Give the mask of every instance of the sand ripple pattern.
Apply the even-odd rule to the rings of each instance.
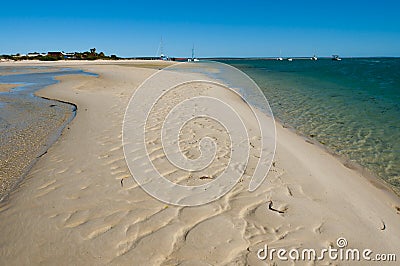
[[[147,193],[164,202],[181,206],[195,206],[205,204],[220,198],[233,188],[241,179],[245,173],[251,176],[249,191],[254,191],[262,182],[266,176],[271,165],[275,151],[275,125],[272,113],[266,98],[256,84],[246,74],[231,66],[214,62],[177,64],[159,71],[146,80],[135,92],[130,101],[126,110],[123,126],[123,144],[126,162],[135,180]],[[251,170],[247,169],[249,157],[257,157],[257,164]],[[237,105],[238,100],[247,104]]]

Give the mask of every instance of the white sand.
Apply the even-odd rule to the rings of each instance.
[[[292,248],[296,247],[321,249],[336,245],[336,238],[343,237],[347,238],[349,248],[370,248],[375,252],[396,253],[399,261],[400,231],[400,199],[377,182],[372,182],[357,172],[344,166],[339,160],[322,149],[278,124],[277,129],[277,151],[274,164],[265,182],[253,193],[247,191],[249,181],[246,177],[226,195],[213,203],[198,207],[182,207],[168,206],[145,193],[131,177],[125,162],[122,147],[122,123],[125,109],[133,92],[145,78],[154,73],[154,69],[115,65],[108,63],[74,62],[69,65],[100,74],[100,77],[78,76],[65,76],[58,78],[63,82],[41,90],[38,94],[47,97],[75,103],[78,107],[78,114],[59,139],[37,163],[22,183],[1,206],[0,219],[0,265],[54,264],[69,265],[161,265],[206,265],[224,264],[237,265],[263,265],[270,262],[257,260],[257,250],[267,244],[272,248]],[[273,204],[272,208],[284,212],[279,213],[268,208],[270,200]],[[332,261],[335,264],[350,264]],[[323,264],[330,264],[328,258]]]

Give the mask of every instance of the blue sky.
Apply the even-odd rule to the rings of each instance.
[[[115,54],[126,57],[141,56],[155,56],[162,36],[166,55],[180,57],[189,57],[194,43],[197,57],[214,57],[218,56],[251,57],[278,56],[282,50],[282,56],[309,56],[315,53],[319,56],[329,56],[334,53],[343,56],[400,56],[400,21],[399,17],[400,3],[394,0],[366,1],[339,0],[333,1],[328,0],[268,1],[208,1],[171,1],[95,1],[87,4],[73,0],[69,1],[3,1],[0,5],[0,54],[57,51],[85,51],[93,47],[108,54]]]

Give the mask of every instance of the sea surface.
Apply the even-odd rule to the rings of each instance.
[[[314,139],[321,143],[337,154],[349,159],[362,166],[394,187],[396,191],[400,192],[400,58],[345,58],[341,61],[333,61],[329,59],[284,61],[270,60],[221,60],[221,62],[237,67],[251,77],[259,86],[267,98],[275,117],[304,135]]]

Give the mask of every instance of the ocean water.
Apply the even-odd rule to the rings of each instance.
[[[259,86],[267,98],[274,114],[279,120],[295,129],[301,133],[315,139],[329,148],[339,155],[343,156],[361,165],[396,188],[400,192],[400,58],[346,58],[341,61],[333,61],[329,59],[321,59],[317,61],[305,60],[284,61],[270,60],[225,60],[221,62],[235,66],[250,76]]]

